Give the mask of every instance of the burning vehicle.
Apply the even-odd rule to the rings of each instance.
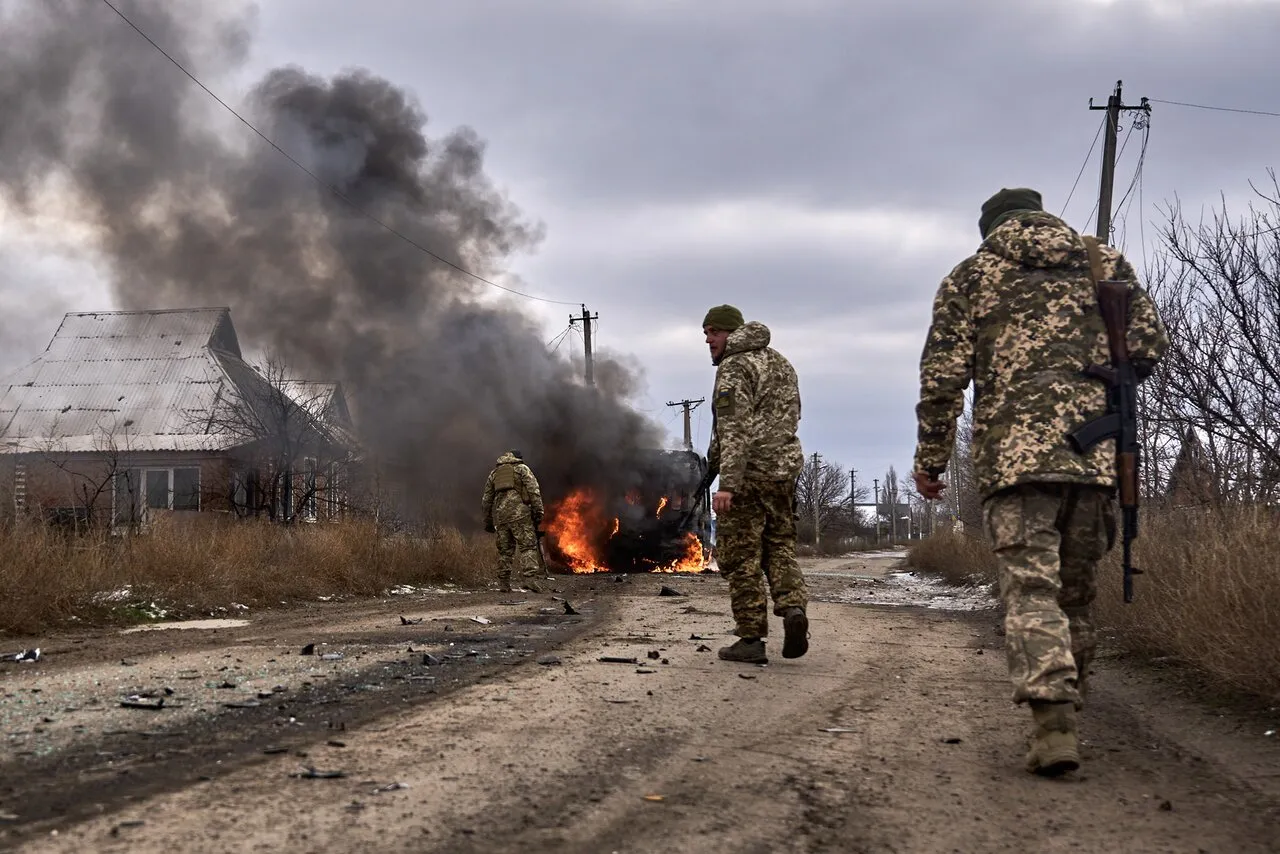
[[[548,507],[545,522],[544,555],[550,567],[576,573],[619,572],[703,572],[708,568],[713,540],[709,486],[702,485],[709,466],[706,459],[694,451],[650,450],[634,462],[632,484],[621,494],[603,495],[589,487],[578,487]]]

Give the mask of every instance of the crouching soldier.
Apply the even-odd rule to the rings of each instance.
[[[544,507],[538,481],[518,450],[511,450],[499,457],[486,482],[482,500],[485,530],[496,535],[499,563],[498,578],[502,592],[511,592],[513,565],[518,567],[521,577],[517,586],[535,592],[543,592],[535,578],[543,573],[537,529],[542,522]]]

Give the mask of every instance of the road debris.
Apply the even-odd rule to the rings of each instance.
[[[827,733],[856,733],[858,730],[846,727],[829,727],[827,728],[822,728],[820,731]]]
[[[607,656],[601,656],[597,660],[602,663],[609,663],[628,664],[635,665],[639,663],[639,660],[635,657]]]
[[[30,663],[39,661],[41,656],[41,648],[23,650],[13,656],[13,661],[24,663]]]
[[[660,658],[661,654],[659,650],[651,650],[648,654],[648,659],[656,660]]]
[[[663,585],[657,595],[664,597],[681,597],[685,595],[674,588],[666,585]]]
[[[300,655],[307,656],[314,655],[315,651],[315,643],[308,643],[301,649]]]
[[[346,748],[346,743],[336,739],[332,739],[325,742],[329,746],[339,748]]]
[[[757,678],[755,674],[739,673],[738,676],[744,679],[752,680]]]
[[[245,700],[243,701],[233,701],[223,702],[221,705],[227,708],[239,709],[258,708],[263,704],[256,700]]]
[[[483,625],[489,625],[491,622],[491,620],[485,617],[481,616],[474,616],[469,619],[473,622]]]
[[[401,782],[396,782],[375,788],[371,793],[375,794],[405,789],[409,788],[409,784]]]
[[[336,779],[347,777],[347,772],[340,770],[332,770],[326,771],[318,770],[311,766],[302,766],[302,771],[294,772],[288,776],[295,778],[312,779]]]
[[[337,652],[339,653],[326,653],[321,656],[321,660],[328,661],[336,661],[344,659],[344,653]]]
[[[962,739],[960,737],[952,736],[941,738],[942,743],[949,744],[958,744],[962,743]]]
[[[579,613],[568,600],[565,600],[563,604],[564,606],[564,613],[567,615],[579,615]]]
[[[264,748],[262,752],[266,755],[274,755],[286,753],[289,751],[289,747],[277,746]]]
[[[654,794],[644,795],[643,800],[651,802],[661,802],[665,801],[665,797],[660,795]]]
[[[529,600],[525,599],[523,600],[509,600],[500,602],[499,604],[505,606],[516,606],[520,605],[527,604]]]
[[[152,698],[141,695],[130,695],[120,701],[121,707],[134,709],[157,710],[162,709],[164,705],[164,698],[160,697]]]
[[[552,666],[562,664],[561,658],[555,655],[548,654],[540,657],[536,660],[537,665]]]
[[[697,652],[710,652],[711,648],[705,644],[700,644],[696,649]]]
[[[440,659],[429,653],[423,653],[421,664],[425,666],[440,666],[442,663]]]
[[[401,614],[400,619],[402,626],[414,625],[422,623],[424,618],[419,617],[413,619],[407,618],[402,615]]]
[[[638,668],[636,671],[637,674],[652,674],[657,672],[653,669],[645,668]]]

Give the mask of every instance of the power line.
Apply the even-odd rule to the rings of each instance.
[[[1098,129],[1079,171],[1060,214],[1059,219],[1063,217],[1077,188],[1083,174],[1088,165],[1101,133],[1106,120],[1104,116],[1103,120],[1099,125]]]
[[[1280,112],[1233,108],[1198,104],[1176,101],[1166,100],[1151,98],[1152,102],[1199,109],[1274,117],[1280,118]]]
[[[214,100],[265,142],[311,178],[359,214],[430,257],[477,281],[524,298],[559,305],[578,305],[576,302],[555,300],[522,292],[495,282],[472,272],[442,257],[371,214],[360,207],[338,189],[324,180],[292,156],[257,128],[197,78],[114,5],[110,0],[102,0],[116,15]]]

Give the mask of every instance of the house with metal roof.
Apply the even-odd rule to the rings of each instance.
[[[0,479],[12,494],[14,510],[86,521],[108,517],[117,525],[149,520],[159,515],[209,513],[317,519],[339,511],[338,466],[351,459],[354,446],[352,422],[340,384],[300,382],[245,363],[228,307],[197,309],[68,313],[43,353],[0,382]]]

